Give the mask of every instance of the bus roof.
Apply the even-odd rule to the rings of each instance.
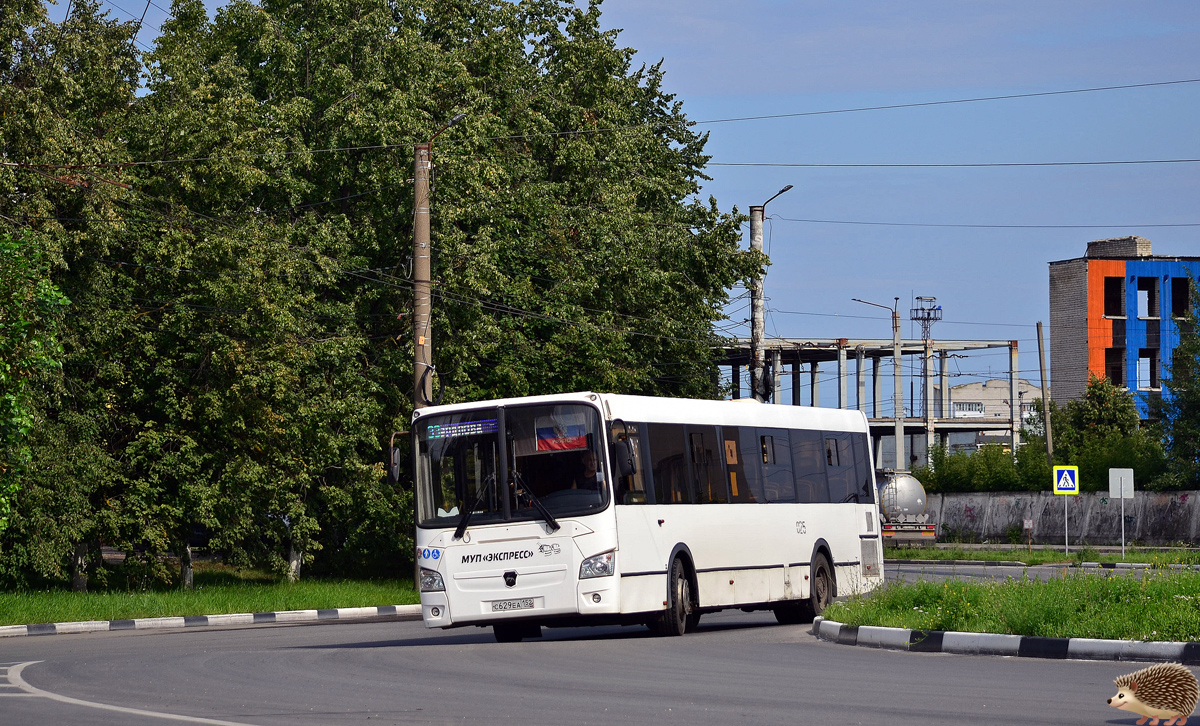
[[[805,406],[767,404],[750,399],[714,400],[656,397],[601,393],[584,391],[443,405],[419,410],[419,416],[463,411],[484,407],[578,402],[598,406],[607,419],[621,419],[632,422],[679,423],[736,426],[752,426],[867,432],[867,418],[861,411]]]

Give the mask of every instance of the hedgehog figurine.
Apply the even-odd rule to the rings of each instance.
[[[1167,663],[1152,666],[1117,678],[1114,682],[1118,689],[1117,694],[1107,700],[1115,708],[1143,715],[1137,724],[1143,726],[1149,718],[1151,726],[1158,726],[1160,719],[1168,719],[1165,726],[1183,726],[1195,708],[1200,692],[1196,678],[1189,669],[1178,663]]]

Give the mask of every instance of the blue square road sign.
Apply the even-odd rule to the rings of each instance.
[[[1055,494],[1068,495],[1075,495],[1079,493],[1078,466],[1055,466],[1053,470],[1053,490]]]

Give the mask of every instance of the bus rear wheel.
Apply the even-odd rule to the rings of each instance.
[[[810,594],[807,600],[777,604],[773,609],[777,621],[782,624],[796,624],[812,622],[815,617],[822,614],[832,600],[834,589],[833,571],[825,554],[820,552],[814,559],[810,567]]]
[[[681,558],[676,558],[672,563],[669,575],[668,604],[663,613],[659,615],[655,622],[655,629],[661,636],[679,636],[694,628],[699,619],[699,613],[695,612],[691,586],[686,567]]]
[[[835,584],[832,567],[825,553],[820,553],[814,558],[811,568],[810,596],[806,610],[813,617],[820,616],[832,601]]]

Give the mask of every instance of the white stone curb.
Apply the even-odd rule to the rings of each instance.
[[[1200,665],[1200,643],[1135,641],[1079,638],[1056,638],[1000,634],[913,630],[872,626],[849,626],[817,616],[813,621],[812,633],[819,639],[841,644],[917,652],[936,652],[969,655],[990,655],[1068,659],[1168,662],[1178,662],[1188,665]]]
[[[322,621],[345,621],[375,618],[385,618],[397,620],[417,620],[421,618],[421,605],[416,604],[368,607],[207,615],[179,617],[166,617],[103,621],[92,621],[0,626],[0,638],[6,637],[79,633],[109,631],[170,629],[186,629],[205,627]]]

